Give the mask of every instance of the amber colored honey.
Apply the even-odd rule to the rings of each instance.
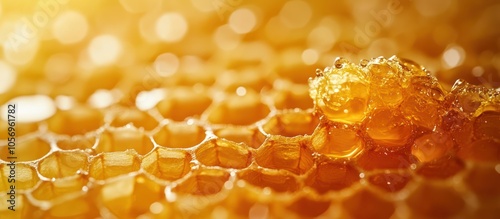
[[[0,218],[215,218],[393,218],[497,218],[500,212],[500,94],[497,88],[499,55],[496,17],[500,9],[495,0],[476,5],[452,1],[399,1],[401,11],[388,15],[391,21],[360,46],[357,27],[366,35],[366,26],[379,21],[379,16],[391,7],[387,2],[278,0],[274,1],[201,0],[179,1],[142,0],[98,1],[49,1],[58,3],[57,9],[46,24],[16,50],[3,43],[0,58],[0,86],[0,106],[18,101],[17,108],[32,109],[30,113],[19,112],[16,127],[16,212],[8,210],[9,175],[6,120],[0,118]],[[19,19],[32,17],[43,9],[34,2],[0,1],[0,40],[7,42]],[[11,84],[7,76],[16,77]]]

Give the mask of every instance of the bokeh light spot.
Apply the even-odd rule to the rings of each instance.
[[[90,58],[92,62],[98,65],[106,65],[114,63],[118,59],[120,54],[122,51],[122,45],[120,41],[117,37],[110,35],[102,35],[94,38],[91,42],[89,46],[88,51]]]

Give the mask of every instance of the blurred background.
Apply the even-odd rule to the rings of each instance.
[[[98,91],[101,97],[110,97],[126,102],[133,102],[140,91],[165,86],[215,86],[229,91],[235,90],[242,84],[258,91],[267,87],[276,87],[277,78],[287,84],[306,85],[309,77],[314,75],[315,69],[331,65],[335,57],[342,56],[357,62],[363,58],[397,55],[420,63],[437,76],[448,90],[457,78],[462,78],[471,83],[492,87],[500,87],[500,2],[493,0],[472,1],[434,0],[325,1],[283,0],[194,0],[178,1],[144,0],[77,1],[65,0],[0,0],[0,39],[2,51],[0,55],[0,105],[17,96],[41,94],[54,98],[68,95],[80,102],[86,102]]]
[[[313,191],[280,172],[259,172],[282,168],[269,162],[281,156],[286,165],[302,160],[313,168],[311,153],[297,150],[289,155],[288,146],[260,145],[269,138],[263,132],[289,136],[313,132],[319,122],[312,113],[313,102],[309,95],[308,80],[316,71],[332,65],[336,57],[345,57],[356,63],[363,59],[393,55],[412,60],[426,67],[448,91],[458,78],[496,90],[500,88],[500,1],[407,0],[343,1],[294,0],[90,0],[0,0],[0,93],[1,119],[7,120],[6,103],[15,103],[20,106],[16,113],[16,135],[20,139],[16,149],[18,166],[19,210],[9,214],[27,218],[82,215],[86,218],[115,214],[120,218],[156,215],[160,218],[176,217],[176,194],[227,194],[227,200],[201,199],[203,204],[191,200],[191,196],[178,195],[180,209],[192,207],[220,219],[227,211],[205,208],[212,203],[224,205],[252,218],[265,217],[269,208],[253,201],[262,198],[278,205],[278,212],[292,210],[304,215],[319,214],[327,210],[343,219],[338,193],[321,196],[318,202],[308,198],[285,202],[283,198],[271,199],[269,186],[259,190],[250,186],[260,176],[285,182],[282,190],[298,190],[294,197]],[[470,170],[457,178],[442,181],[446,191],[427,186],[424,180],[414,181],[423,184],[409,202],[408,208],[399,208],[395,217],[407,218],[410,207],[416,212],[451,206],[449,213],[479,211],[475,218],[485,218],[482,214],[498,216],[498,176],[500,165],[493,166],[467,165]],[[237,172],[228,168],[205,173],[201,164],[216,162],[219,155],[211,156],[214,136],[242,142],[245,148],[268,148],[253,153],[266,159],[263,166]],[[472,142],[472,129],[478,127],[480,138],[470,147],[480,147],[477,154],[466,148],[463,153],[494,160],[497,142],[481,139],[497,135],[498,114],[487,112],[474,125],[457,113],[449,114],[448,122],[467,145]],[[373,211],[393,212],[392,204],[381,201],[362,187],[350,187],[350,191],[341,196],[348,213],[372,215]],[[405,161],[407,155],[397,152],[384,155],[368,150],[365,167],[381,162],[383,167]],[[156,168],[164,151],[174,151],[176,161],[167,162],[166,172],[176,174],[178,168],[186,172],[172,178],[149,180],[149,175],[163,175]],[[428,170],[452,175],[463,168],[453,159]],[[352,130],[341,133],[339,144],[353,140],[352,148],[362,145]],[[403,188],[409,179],[406,175],[395,175],[376,182],[388,185],[401,179]],[[479,106],[476,95],[481,89],[476,89],[465,103],[473,113]],[[341,166],[327,164],[323,172],[335,168],[353,170],[352,181],[359,179],[357,171],[344,162]],[[7,145],[8,122],[0,122],[0,146]],[[249,182],[246,187],[230,184],[229,171]],[[0,149],[0,169],[7,170],[8,148]],[[232,149],[219,157],[247,156],[239,149]],[[94,183],[95,179],[104,179],[107,170],[112,181]],[[470,199],[472,190],[488,201]],[[4,207],[8,202],[2,201],[0,213],[9,217]],[[365,207],[368,202],[372,210],[359,211],[357,206]],[[316,173],[339,178],[336,171],[326,173]],[[135,149],[140,155],[130,155],[127,149]],[[330,208],[330,200],[324,202],[323,197],[335,197]],[[6,183],[0,183],[0,191],[8,188]],[[227,147],[240,148],[223,140]],[[198,180],[202,172],[209,177]],[[453,190],[461,185],[460,194]],[[232,159],[226,159],[232,168]],[[1,191],[0,198],[8,196]]]

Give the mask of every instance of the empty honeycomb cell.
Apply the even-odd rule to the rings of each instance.
[[[409,173],[390,172],[386,173],[381,173],[375,174],[368,176],[368,181],[373,185],[387,192],[397,192],[402,190],[412,178],[411,174]]]
[[[52,117],[48,120],[48,124],[49,130],[58,134],[71,135],[81,135],[89,132],[94,131],[104,125],[103,116],[102,112],[97,109],[90,108],[89,106],[78,105],[68,110],[60,110]]]
[[[311,135],[318,124],[319,123],[319,119],[311,113],[296,111],[292,111],[276,115],[269,119],[263,126],[264,131],[269,134],[274,135],[279,135],[288,137],[292,137],[300,135]]]
[[[353,194],[346,198],[342,203],[343,207],[346,211],[352,218],[361,219],[367,218],[372,219],[379,218],[381,219],[386,218],[390,218],[393,214],[395,210],[395,206],[392,202],[385,200],[373,192],[367,189],[360,189]]]
[[[56,202],[59,197],[65,201],[68,200],[68,197],[77,193],[81,193],[83,187],[87,185],[88,179],[80,174],[75,176],[63,178],[56,180],[47,181],[43,181],[33,190],[32,194],[34,198],[40,201]]]
[[[88,165],[88,156],[84,152],[78,151],[57,151],[52,153],[39,162],[38,167],[39,173],[45,177],[50,178],[61,178],[76,175],[80,171],[87,171]]]
[[[500,185],[500,168],[498,164],[494,165],[485,165],[475,164],[466,174],[464,181],[466,185],[476,196],[483,204],[490,203],[497,203],[497,210],[499,209],[498,204],[500,201],[500,187],[497,185]]]
[[[160,201],[165,198],[164,187],[153,181],[141,174],[138,175],[123,177],[105,184],[98,192],[98,202],[112,214],[115,218],[136,218],[141,215],[149,212],[151,204]]]
[[[27,134],[36,132],[38,129],[38,124],[36,123],[24,123],[18,122],[16,123],[15,124],[15,133],[17,138],[18,138]],[[8,130],[9,126],[7,121],[1,120],[0,125],[0,139],[4,139],[6,140],[10,137],[9,134]]]
[[[486,139],[493,139],[500,140],[500,112],[489,111],[485,112],[484,112],[475,119],[474,126],[474,132],[476,136],[476,137]]]
[[[15,182],[15,188],[16,188],[15,192],[20,192],[21,190],[30,189],[34,187],[39,181],[39,177],[36,170],[31,166],[27,164],[21,163],[17,163],[13,166],[12,163],[2,163],[0,166],[0,175],[3,180],[0,183],[0,193],[9,192],[11,184]]]
[[[309,96],[309,86],[302,84],[297,84],[284,80],[278,80],[274,82],[274,89],[271,94],[274,104],[276,108],[281,110],[286,109],[304,109],[302,110],[313,108],[313,102]]]
[[[180,150],[166,148],[162,147],[158,147],[150,153],[143,158],[141,166],[147,172],[161,179],[173,181],[179,179],[188,173],[191,169],[191,165],[190,163],[192,159],[191,155],[188,152]]]
[[[159,102],[156,107],[162,116],[169,119],[176,121],[182,121],[190,117],[199,117],[209,106],[212,102],[211,98],[208,94],[206,89],[192,89],[185,87],[187,88],[178,88],[166,91],[166,97]]]
[[[373,113],[370,116],[365,125],[368,136],[373,139],[375,143],[381,146],[388,147],[398,147],[406,145],[412,134],[412,127],[410,123],[406,120],[402,114],[395,110],[389,109],[375,109]]]
[[[145,135],[143,130],[138,129],[134,127],[122,127],[114,129],[108,130],[102,133],[99,138],[99,142],[96,148],[97,153],[103,152],[124,151],[128,149],[133,149],[139,154],[143,155],[149,152],[154,146],[150,138],[146,135]]]
[[[95,157],[90,160],[90,167],[89,172],[90,176],[95,179],[102,180],[125,174],[133,172],[139,170],[141,161],[136,152],[131,150],[129,150],[122,152],[108,152],[102,153]]]
[[[214,134],[220,138],[222,138],[238,143],[243,143],[253,148],[258,148],[265,141],[266,137],[264,134],[257,129],[245,127],[237,126],[230,126],[214,130]]]
[[[208,116],[207,120],[211,123],[218,124],[249,125],[252,124],[264,118],[269,114],[270,110],[268,106],[261,102],[261,97],[255,92],[250,90],[246,92],[246,94],[241,96],[234,94],[230,94],[222,101],[217,103],[209,109]]]
[[[451,157],[447,157],[431,162],[425,163],[421,163],[417,168],[416,173],[427,178],[447,178],[452,176],[458,173],[464,169],[465,165],[462,160]]]
[[[346,124],[342,124],[332,123],[324,120],[314,132],[311,138],[311,144],[315,151],[316,151],[331,157],[338,158],[347,157],[351,158],[356,157],[359,153],[363,151],[365,145],[363,139],[359,135],[356,129]]]
[[[96,137],[94,136],[86,136],[77,135],[77,136],[59,138],[56,144],[57,144],[58,148],[65,150],[69,150],[80,149],[82,150],[89,149],[93,148],[96,142]]]
[[[162,146],[173,148],[187,148],[192,147],[199,144],[204,140],[206,136],[205,131],[202,127],[195,124],[179,123],[170,123],[161,128],[153,137],[156,143]]]
[[[307,218],[315,218],[321,215],[327,211],[330,207],[331,203],[331,201],[325,200],[315,200],[314,198],[310,198],[306,196],[303,196],[294,201],[292,204],[287,207],[290,211],[294,212],[302,218],[306,217]]]
[[[407,205],[411,210],[411,214],[423,218],[448,218],[456,215],[465,208],[465,203],[463,199],[463,195],[454,190],[452,187],[445,185],[438,186],[436,185],[432,185],[426,182],[422,182],[409,196],[406,201]]]
[[[370,89],[369,88],[369,82],[364,71],[358,66],[351,63],[344,59],[340,58],[336,62],[334,67],[328,67],[323,71],[318,71],[316,78],[309,80],[310,91],[310,95],[314,102],[315,108],[323,113],[331,121],[346,123],[351,124],[361,122],[365,117],[367,112]]]
[[[470,160],[480,162],[496,162],[500,161],[500,142],[492,139],[483,139],[481,140],[477,140],[469,144],[462,146],[458,151],[457,155],[461,158],[466,160]]]
[[[241,144],[237,144],[233,142],[222,139],[213,139],[203,143],[196,149],[195,153],[198,161],[205,165],[212,166],[219,166],[225,168],[236,168],[238,169],[247,167],[251,161],[251,153],[245,146]]]
[[[274,169],[284,169],[292,172],[296,174],[302,174],[309,170],[313,166],[314,162],[312,155],[312,152],[308,147],[309,142],[299,137],[288,138],[279,136],[274,136],[267,139],[257,151],[255,156],[255,160],[259,166]]]
[[[412,149],[412,154],[421,162],[428,162],[440,159],[441,158],[448,154],[452,151],[454,147],[454,143],[451,137],[444,133],[433,132],[433,133],[423,135],[417,138],[414,142]]]
[[[413,164],[418,162],[417,160],[411,156],[407,150],[402,150],[391,152],[389,152],[383,149],[372,148],[366,149],[363,153],[356,158],[357,165],[365,170],[384,169],[405,169],[409,167]]]
[[[37,160],[44,156],[50,152],[51,148],[50,144],[44,140],[36,137],[32,137],[27,139],[20,139],[15,143],[15,148],[4,146],[0,148],[0,158],[5,161],[12,160],[8,157],[16,157],[16,162],[28,161],[32,161]]]
[[[298,190],[300,186],[295,177],[290,174],[280,172],[275,170],[257,169],[247,169],[238,173],[238,177],[255,186],[263,188],[270,187],[273,191],[280,192],[294,192]]]
[[[148,131],[153,129],[158,126],[158,121],[149,114],[146,112],[141,111],[135,108],[129,108],[127,109],[123,109],[117,112],[120,112],[115,115],[116,116],[111,123],[111,126],[116,127],[122,127],[126,125],[131,124],[135,127],[139,128],[143,128]]]
[[[201,169],[199,170],[193,173],[193,174],[183,182],[173,189],[174,192],[185,193],[183,194],[201,195],[199,196],[212,195],[218,193],[223,189],[225,182],[229,180],[229,173],[223,170],[217,169]]]
[[[305,181],[306,185],[311,187],[320,193],[325,193],[331,191],[336,191],[348,188],[352,186],[355,183],[359,182],[360,178],[360,174],[358,170],[350,162],[343,160],[332,160],[325,158],[318,162],[316,167],[313,171],[308,177]]]

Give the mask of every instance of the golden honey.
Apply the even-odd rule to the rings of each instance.
[[[373,218],[496,218],[500,213],[500,134],[499,52],[496,16],[500,11],[498,3],[488,0],[478,4],[449,1],[335,1],[329,2],[294,0],[263,1],[217,0],[164,1],[158,0],[80,1],[48,0],[19,2],[0,0],[0,106],[0,218]]]

